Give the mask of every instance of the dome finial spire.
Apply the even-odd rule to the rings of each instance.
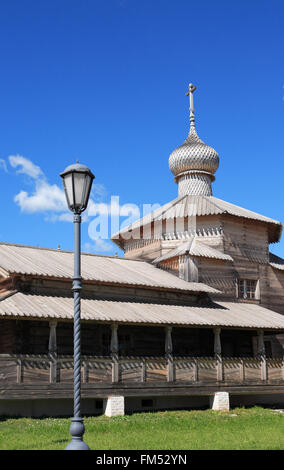
[[[175,181],[178,185],[179,196],[190,195],[195,195],[212,196],[212,191],[211,184],[215,179],[214,174],[218,168],[219,164],[219,157],[216,151],[211,147],[205,144],[199,137],[196,132],[195,125],[195,112],[193,102],[193,93],[197,88],[190,82],[186,96],[189,96],[190,106],[190,128],[188,136],[182,145],[181,145],[172,152],[169,159],[169,166],[175,177]]]
[[[190,104],[189,111],[190,109],[190,125],[194,127],[195,127],[195,117],[194,113],[195,113],[193,101],[193,93],[196,89],[196,85],[195,87],[191,82],[189,85],[189,90],[186,94],[186,96],[189,96]]]

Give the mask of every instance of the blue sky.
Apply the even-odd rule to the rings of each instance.
[[[89,166],[96,176],[92,194],[92,206],[82,227],[83,248],[98,252],[114,254],[117,248],[105,240],[92,240],[92,223],[97,203],[103,209],[108,207],[112,196],[117,196],[122,222],[127,216],[127,205],[164,204],[177,196],[177,186],[168,167],[168,157],[172,150],[183,142],[188,132],[188,100],[185,96],[189,82],[196,84],[195,103],[198,136],[219,152],[220,164],[212,190],[215,196],[284,222],[283,186],[284,154],[284,91],[283,30],[284,8],[282,1],[239,1],[139,0],[11,0],[0,4],[0,174],[2,205],[1,241],[27,244],[66,249],[73,248],[73,229],[64,204],[59,173],[76,159]],[[274,253],[284,256],[284,242],[270,248]]]

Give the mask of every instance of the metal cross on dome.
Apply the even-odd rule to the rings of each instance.
[[[196,85],[195,87],[191,82],[189,85],[189,90],[186,94],[186,96],[189,96],[190,102],[190,108],[189,106],[190,114],[190,121],[193,126],[195,123],[195,119],[194,114],[195,112],[193,102],[193,93],[196,89]]]

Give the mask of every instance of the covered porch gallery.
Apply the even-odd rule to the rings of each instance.
[[[283,354],[283,349],[280,341],[272,340],[273,337],[281,336],[279,332],[260,329],[242,329],[223,327],[194,327],[177,325],[173,326],[152,324],[146,325],[134,325],[115,322],[104,323],[88,321],[81,321],[81,352],[83,356],[108,357],[115,353],[119,357],[129,356],[146,357],[161,357],[170,353],[174,356],[179,357],[187,356],[194,357],[213,357],[218,354],[224,357],[236,358],[241,357],[254,358],[264,351],[267,358],[280,358]],[[73,321],[12,319],[0,319],[0,354],[35,355],[56,354],[60,356],[73,356]]]
[[[82,299],[82,333],[81,340],[82,362],[82,382],[87,387],[102,387],[107,384],[117,387],[135,384],[140,387],[144,385],[152,387],[167,384],[172,388],[180,385],[206,387],[211,384],[237,384],[243,386],[250,384],[284,384],[283,347],[284,317],[254,304],[218,302],[208,306],[185,306],[88,299]],[[18,293],[1,301],[0,356],[1,387],[7,396],[11,384],[23,385],[42,384],[63,385],[73,382],[73,298]]]
[[[281,343],[273,343],[273,348],[265,348],[267,337],[272,338],[271,332],[267,336],[265,330],[243,330],[214,327],[208,328],[189,327],[121,325],[117,323],[104,324],[83,322],[81,342],[82,350],[82,382],[86,384],[111,384],[146,383],[154,385],[159,382],[175,384],[188,383],[203,385],[219,382],[244,384],[249,383],[284,383],[284,367]],[[72,342],[73,328],[70,322],[16,320],[2,319],[1,324],[0,384],[3,386],[14,383],[21,384],[71,384],[73,380],[73,346]]]

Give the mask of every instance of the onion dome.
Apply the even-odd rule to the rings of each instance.
[[[190,95],[190,126],[189,135],[182,145],[176,148],[171,154],[169,158],[169,167],[175,177],[175,182],[177,182],[179,187],[179,196],[190,194],[194,194],[212,196],[211,182],[215,180],[214,174],[218,168],[219,164],[219,157],[216,151],[211,147],[205,144],[197,135],[195,127],[195,120],[193,104],[193,92],[197,88],[190,83],[189,91],[186,95]]]

